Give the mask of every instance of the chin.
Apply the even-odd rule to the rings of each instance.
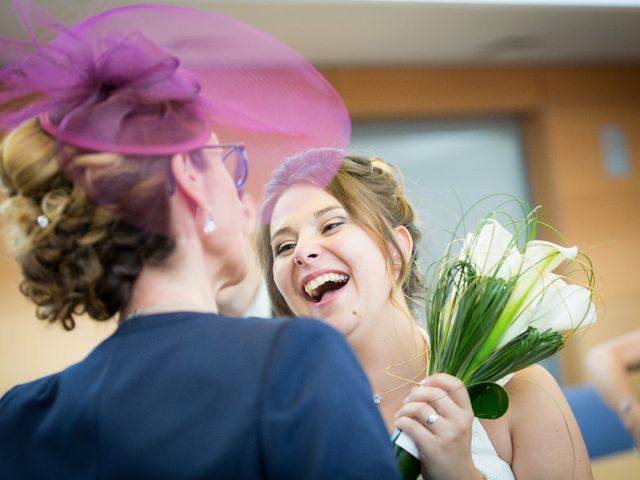
[[[347,339],[353,335],[357,331],[359,324],[359,318],[349,313],[348,316],[340,316],[337,318],[331,318],[335,316],[324,319],[321,318],[320,320],[332,327],[340,333]]]

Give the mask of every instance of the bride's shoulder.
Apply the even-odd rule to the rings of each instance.
[[[564,398],[561,390],[555,378],[545,369],[538,365],[533,365],[515,373],[513,378],[504,386],[509,395],[510,401],[516,409],[515,413],[525,413],[516,411],[522,409],[527,410],[529,406],[532,408],[540,408],[540,402],[545,403],[550,401],[555,404]]]
[[[516,478],[591,478],[588,454],[578,426],[559,385],[550,373],[540,366],[532,366],[517,372],[512,380],[505,387],[509,395],[509,424],[513,451],[520,453],[511,464]]]

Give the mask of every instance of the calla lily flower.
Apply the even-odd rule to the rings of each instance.
[[[521,311],[507,330],[503,335],[500,347],[523,332],[530,326],[542,331],[549,330],[560,332],[566,332],[590,325],[596,321],[595,307],[591,300],[591,292],[586,288],[572,284],[568,284],[558,276],[553,274],[547,274],[538,284],[544,286],[539,299],[535,299],[529,306]]]

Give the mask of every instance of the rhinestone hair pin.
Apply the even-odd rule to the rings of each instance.
[[[48,227],[49,223],[49,219],[43,214],[36,216],[36,222],[41,229],[44,229]]]

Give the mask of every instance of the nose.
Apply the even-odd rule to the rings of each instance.
[[[316,245],[308,243],[304,244],[298,243],[296,246],[294,253],[294,261],[297,266],[302,266],[309,263],[313,261],[319,257],[319,249]]]

